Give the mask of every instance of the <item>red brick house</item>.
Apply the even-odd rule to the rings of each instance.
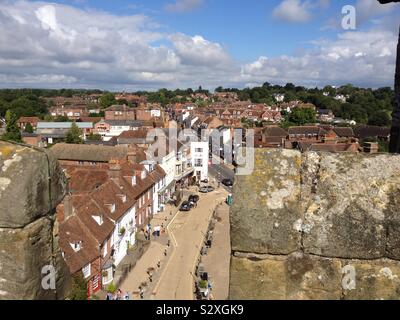
[[[28,123],[32,126],[34,130],[37,128],[37,123],[41,121],[38,117],[20,117],[17,123],[19,128],[22,130],[25,130],[26,126]]]
[[[113,105],[105,110],[105,120],[136,120],[135,109],[125,105]]]
[[[278,123],[282,122],[283,118],[280,111],[266,110],[261,116],[262,120],[273,123]]]

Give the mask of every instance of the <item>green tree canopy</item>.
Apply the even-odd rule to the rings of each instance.
[[[5,116],[6,126],[6,132],[2,135],[2,139],[9,141],[22,142],[21,133],[18,127],[17,122],[18,118],[15,113],[14,113],[9,110],[8,109]]]
[[[308,108],[296,108],[292,110],[292,111],[288,116],[288,118],[289,122],[294,124],[297,125],[303,125],[316,123],[316,113],[314,109]]]
[[[82,134],[82,130],[77,126],[75,122],[73,122],[70,129],[67,134],[66,139],[66,143],[71,144],[83,144]]]
[[[384,126],[389,127],[391,124],[391,118],[387,112],[383,111],[379,111],[377,112],[372,114],[369,118],[368,123],[369,125],[380,126]]]
[[[71,292],[70,290],[69,299],[72,300],[86,300],[88,299],[87,290],[87,284],[82,274],[80,273],[78,274],[73,276],[72,279]]]
[[[24,132],[29,133],[33,133],[34,131],[32,125],[30,123],[26,123],[28,124],[25,126]]]
[[[100,105],[102,109],[105,109],[111,106],[117,102],[115,99],[115,95],[112,93],[105,93],[101,96],[100,101]]]

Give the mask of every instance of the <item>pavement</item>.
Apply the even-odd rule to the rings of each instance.
[[[156,238],[152,236],[150,245],[149,247],[123,282],[119,288],[124,292],[129,292],[133,300],[140,299],[140,292],[139,287],[144,287],[145,296],[149,296],[151,293],[151,287],[156,279],[158,274],[161,272],[167,259],[164,254],[164,250],[171,250],[167,245],[169,238],[167,231],[167,226],[178,213],[178,209],[173,206],[168,205],[162,213],[155,215],[151,221],[152,227],[164,225],[166,232],[162,233],[160,237]],[[150,282],[148,272],[149,267],[154,269],[153,282]],[[160,267],[158,267],[158,262],[160,262]],[[142,285],[146,282],[146,286]]]
[[[212,246],[207,250],[207,254],[201,257],[201,263],[204,267],[204,271],[208,273],[209,279],[213,286],[212,293],[214,300],[227,300],[229,293],[229,281],[230,259],[231,252],[230,235],[229,206],[225,203],[217,208],[216,213],[215,225],[212,232],[213,234]]]
[[[152,238],[150,246],[133,268],[119,288],[124,292],[129,292],[133,300],[140,299],[139,286],[144,290],[143,299],[170,300],[193,300],[195,275],[194,277],[195,268],[199,260],[201,248],[213,213],[217,205],[225,202],[228,192],[222,187],[211,193],[207,194],[201,194],[197,207],[188,212],[179,212],[177,208],[167,206],[164,212],[155,216],[151,222],[152,227],[163,224],[165,231],[159,238]],[[197,187],[193,187],[183,193],[185,198],[190,194],[197,194]],[[148,272],[152,267],[152,283],[150,280]],[[166,246],[169,240],[170,246]]]

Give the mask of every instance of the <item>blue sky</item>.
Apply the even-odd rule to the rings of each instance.
[[[377,87],[392,83],[400,5],[379,5],[376,0],[234,0],[133,0],[90,0],[16,1],[2,0],[0,4],[0,28],[15,30],[29,52],[36,58],[22,57],[15,64],[13,70],[6,61],[14,50],[13,55],[22,55],[21,50],[12,46],[15,36],[11,32],[0,40],[0,82],[2,86],[89,86],[130,89],[187,86],[194,86],[198,83],[210,88],[218,84],[242,87],[256,85],[263,82],[283,83],[289,81],[308,86],[353,82],[358,85]],[[357,8],[357,29],[348,31],[340,28],[342,6],[351,4]]]
[[[152,18],[166,30],[172,32],[181,32],[191,35],[201,35],[211,41],[220,43],[238,59],[244,61],[254,59],[261,55],[268,55],[275,56],[285,54],[291,54],[297,50],[308,47],[309,40],[324,37],[333,37],[337,34],[332,30],[323,29],[332,18],[340,18],[341,8],[347,4],[353,4],[357,1],[340,0],[332,1],[329,7],[324,10],[313,10],[313,19],[306,23],[289,23],[273,18],[273,10],[280,4],[281,0],[205,0],[191,10],[183,12],[170,12],[164,8],[173,1],[163,0],[136,1],[128,0],[63,0],[55,2],[76,6],[83,9],[94,8],[114,13],[118,15],[145,14]]]

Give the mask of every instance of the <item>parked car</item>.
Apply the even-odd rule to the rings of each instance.
[[[222,182],[222,184],[228,187],[232,187],[233,185],[233,181],[230,179],[223,179]]]
[[[214,191],[215,189],[211,186],[206,186],[202,187],[198,190],[202,193],[209,193]]]
[[[198,202],[200,197],[197,195],[190,195],[188,199],[189,202],[196,203]]]
[[[182,211],[183,211],[187,212],[191,210],[192,206],[190,202],[186,201],[184,201],[181,205],[179,210]]]

